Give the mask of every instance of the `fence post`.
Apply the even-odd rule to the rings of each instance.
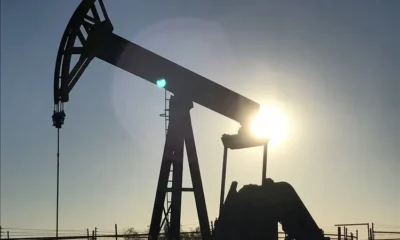
[[[90,240],[90,238],[89,229],[87,227],[87,239]]]
[[[350,236],[351,240],[354,240],[352,231],[350,234]]]
[[[338,227],[338,240],[341,240],[341,227]]]
[[[9,239],[9,231],[7,231],[7,239]]]
[[[95,232],[96,231],[92,230],[92,239],[95,240]]]
[[[370,236],[370,240],[372,240],[374,238],[372,237],[373,233],[372,228],[369,229]]]
[[[356,239],[358,240],[358,228],[356,231]]]
[[[372,235],[371,236],[372,240],[376,239],[375,238],[374,224],[373,222],[372,224]]]
[[[115,224],[115,239],[118,240],[118,235],[117,224]]]

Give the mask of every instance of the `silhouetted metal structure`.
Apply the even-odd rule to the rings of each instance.
[[[350,223],[346,224],[336,224],[334,225],[338,227],[342,227],[346,228],[348,226],[365,226],[367,227],[367,231],[368,239],[369,240],[371,239],[370,230],[370,224],[368,223]]]
[[[165,230],[168,232],[171,213],[171,191],[166,193],[164,209],[163,211],[164,213],[164,218],[162,221],[165,225],[166,226]],[[165,126],[165,134],[167,137],[168,130],[170,113],[169,104],[171,99],[167,90],[164,90],[165,94],[164,99],[164,113],[160,114],[160,116],[164,118]],[[172,180],[173,166],[171,166],[170,173],[170,175],[168,181],[167,188],[172,187]]]
[[[237,192],[237,182],[233,182],[221,211],[219,218],[215,223],[215,239],[228,239],[232,240],[239,239],[278,239],[278,227],[277,222],[281,223],[283,231],[287,234],[287,239],[306,240],[323,240],[327,239],[312,217],[292,186],[285,182],[273,182],[272,179],[264,179],[263,185],[247,185]]]
[[[268,139],[259,139],[252,137],[248,136],[246,137],[247,134],[238,134],[232,135],[224,134],[221,138],[224,148],[223,157],[221,186],[220,199],[220,214],[221,212],[225,197],[225,187],[226,177],[227,165],[228,149],[236,150],[239,149],[263,145],[263,154],[262,177],[261,182],[262,184],[265,178],[266,180],[267,160]]]
[[[100,59],[155,84],[160,79],[166,79],[167,83],[165,89],[174,94],[170,99],[169,128],[167,134],[150,228],[151,239],[156,239],[161,229],[163,222],[161,221],[163,212],[171,212],[170,226],[168,234],[171,238],[178,238],[180,226],[181,204],[181,197],[182,191],[194,191],[201,231],[204,239],[210,239],[210,230],[207,212],[190,117],[190,110],[195,102],[238,122],[243,126],[248,126],[250,121],[257,113],[259,109],[259,104],[164,58],[113,33],[113,28],[102,1],[88,0],[83,0],[74,13],[70,20],[62,37],[55,66],[54,87],[54,110],[53,119],[62,119],[57,116],[63,116],[62,121],[57,121],[56,127],[60,129],[65,118],[64,103],[69,101],[69,94],[91,61],[95,58]],[[184,143],[186,146],[189,164],[194,189],[182,189],[182,175],[183,153]],[[172,192],[170,209],[164,209],[163,204],[167,192]],[[172,188],[167,187],[171,167],[172,165]],[[74,55],[79,59],[75,65],[71,60]]]
[[[149,239],[157,239],[165,221],[169,226],[167,234],[169,239],[179,239],[181,210],[182,191],[190,191],[194,193],[201,233],[204,240],[212,239],[206,205],[190,116],[190,111],[195,102],[233,120],[241,124],[239,131],[236,135],[224,135],[222,140],[226,148],[237,149],[265,145],[267,140],[254,138],[249,132],[250,122],[259,111],[259,104],[214,82],[160,56],[113,33],[113,28],[102,1],[83,0],[72,16],[62,37],[56,61],[54,81],[54,101],[53,124],[59,131],[65,120],[64,103],[69,101],[69,94],[91,61],[95,58],[100,59],[155,84],[161,79],[166,79],[165,89],[173,94],[169,101],[168,128],[150,227]],[[238,193],[232,187],[224,204],[215,229],[218,236],[214,239],[277,239],[277,221],[281,222],[290,236],[301,240],[305,239],[318,240],[324,239],[323,235],[292,187],[285,183],[270,183],[265,178],[261,187],[245,187]],[[182,178],[184,145],[186,148],[193,188],[189,189],[182,187]],[[167,192],[171,192],[171,202],[168,208],[163,208]],[[167,185],[172,172],[172,187]],[[75,64],[70,60],[77,55],[78,60]],[[167,221],[170,212],[170,222]],[[264,165],[263,178],[265,174]]]

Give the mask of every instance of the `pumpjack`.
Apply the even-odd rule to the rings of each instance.
[[[102,0],[83,0],[72,15],[62,36],[55,64],[53,125],[59,130],[65,121],[64,103],[68,102],[70,93],[92,60],[97,58],[137,76],[154,84],[161,79],[166,80],[165,89],[174,95],[170,99],[169,125],[165,143],[149,232],[149,239],[158,239],[161,229],[167,225],[167,239],[180,239],[181,193],[187,191],[194,193],[202,239],[277,239],[277,225],[279,221],[291,238],[302,240],[323,240],[324,236],[292,187],[286,183],[275,183],[267,178],[262,186],[250,185],[244,187],[237,193],[236,188],[237,183],[233,182],[215,226],[215,231],[211,233],[192,127],[190,113],[194,102],[240,123],[241,127],[236,135],[224,135],[224,141],[229,142],[239,148],[262,146],[266,140],[250,137],[249,125],[260,109],[259,104],[237,93],[113,33],[114,28],[109,18]],[[186,147],[193,188],[182,188],[182,170],[184,145]],[[172,198],[170,207],[164,208],[166,192],[171,192]],[[172,168],[172,188],[166,185]],[[80,59],[74,64],[71,60],[74,55]]]

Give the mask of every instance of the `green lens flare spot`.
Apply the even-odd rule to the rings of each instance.
[[[160,79],[156,81],[156,83],[159,88],[164,88],[165,87],[167,83],[165,79],[163,78],[164,79]]]

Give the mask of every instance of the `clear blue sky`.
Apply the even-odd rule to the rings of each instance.
[[[292,184],[320,226],[331,232],[334,223],[349,222],[371,222],[400,225],[400,159],[400,99],[399,95],[400,31],[400,1],[301,1],[254,1],[247,3],[240,1],[170,1],[161,1],[105,1],[116,33],[246,96],[261,103],[277,106],[290,120],[290,134],[284,142],[269,151],[268,176],[277,181],[286,181]],[[61,134],[60,209],[60,229],[112,228],[115,222],[122,228],[133,226],[143,230],[150,222],[164,139],[164,121],[157,115],[163,111],[163,91],[140,79],[95,59],[75,87],[66,108],[67,118]],[[1,3],[1,226],[11,228],[30,228],[53,229],[55,225],[56,179],[56,131],[51,122],[55,57],[63,31],[79,1],[34,1],[8,0]],[[210,219],[217,217],[222,153],[221,135],[237,131],[236,123],[196,104],[192,116],[208,210]],[[240,185],[261,182],[261,148],[230,152],[227,184],[236,179]],[[197,220],[193,196],[184,194],[182,226],[196,226]],[[186,172],[185,185],[190,186]]]

